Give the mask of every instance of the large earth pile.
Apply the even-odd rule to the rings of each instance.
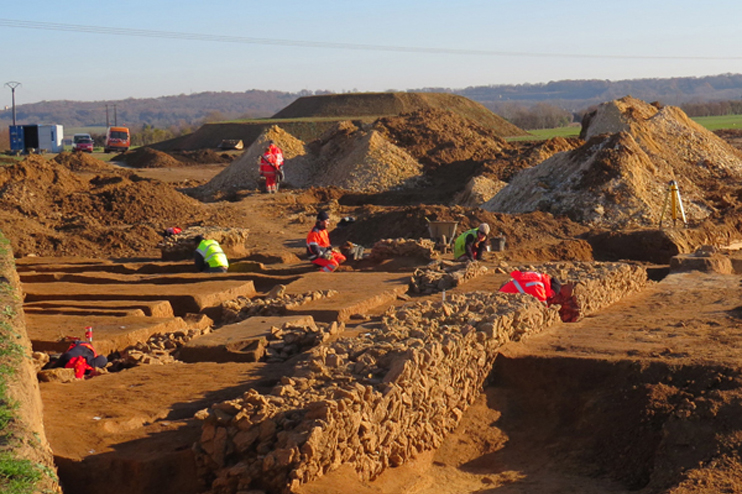
[[[462,96],[446,93],[433,93],[389,92],[387,93],[365,93],[321,95],[300,98],[276,114],[273,118],[341,117],[353,118],[363,116],[381,116],[398,115],[427,110],[443,110],[454,113],[460,117],[476,122],[494,132],[501,137],[524,136],[528,133],[495,114],[482,105]]]
[[[442,164],[472,160],[479,161],[494,160],[502,150],[508,146],[507,142],[495,131],[453,112],[439,109],[426,109],[397,116],[380,118],[374,125],[387,139],[406,150],[416,159],[426,166],[438,166]]]
[[[312,143],[311,149],[315,150],[312,178],[308,185],[325,187],[333,186],[356,191],[378,192],[401,187],[413,187],[423,171],[421,165],[403,149],[390,142],[375,130],[366,131],[358,128],[348,121],[324,134],[317,142]]]
[[[133,149],[114,157],[115,161],[123,162],[127,165],[134,168],[168,168],[179,167],[185,165],[181,161],[164,152],[148,147],[141,147]]]
[[[218,153],[211,149],[205,149],[189,151],[173,151],[167,153],[148,146],[143,146],[125,152],[114,157],[113,161],[125,163],[128,166],[134,168],[173,168],[198,164],[207,164],[228,163],[232,160],[232,156],[226,152]]]
[[[117,169],[99,160],[75,154],[62,153],[53,162],[35,155],[13,165],[0,168],[0,223],[6,236],[10,239],[14,253],[18,256],[33,254],[58,256],[69,255],[89,257],[139,255],[146,252],[159,254],[155,247],[162,231],[169,226],[196,221],[196,215],[204,216],[201,203],[176,191],[172,186],[156,181],[145,180],[133,173]],[[80,169],[84,172],[97,169],[98,173],[76,173],[73,169]]]
[[[105,173],[111,172],[114,168],[110,164],[95,158],[90,154],[82,152],[61,152],[52,160],[55,162],[72,171],[78,172]]]
[[[742,155],[715,135],[693,122],[678,108],[666,107],[662,109],[630,97],[602,104],[587,120],[582,135],[589,141],[573,151],[557,154],[540,164],[517,174],[508,186],[481,207],[489,211],[520,213],[540,210],[567,216],[578,222],[615,228],[638,227],[658,224],[668,192],[668,184],[672,179],[678,183],[688,220],[702,220],[717,211],[716,203],[706,192],[717,189],[719,183],[739,181],[742,177]]]
[[[477,206],[491,197],[502,186],[496,182],[509,166],[499,162],[506,151],[512,151],[512,147],[493,130],[451,111],[439,109],[425,109],[397,116],[377,119],[372,125],[358,125],[350,121],[343,121],[336,124],[317,139],[305,145],[276,126],[269,128],[246,150],[244,154],[210,182],[193,193],[199,197],[210,198],[223,197],[236,189],[255,189],[259,187],[258,161],[269,140],[273,140],[285,151],[285,185],[295,188],[335,186],[350,191],[369,193],[378,193],[416,188],[438,189],[447,198],[445,202],[452,202],[454,194],[466,191],[460,201]],[[484,173],[486,180],[469,184],[471,178]],[[521,166],[531,166],[530,162],[525,160]],[[551,145],[554,153],[560,146]]]
[[[193,194],[203,197],[218,197],[228,192],[240,189],[257,189],[259,182],[259,159],[268,147],[269,141],[274,141],[283,153],[285,161],[284,167],[288,180],[303,185],[305,179],[303,171],[308,168],[306,154],[305,144],[277,126],[272,126],[262,133],[245,151],[242,155],[206,184],[196,189]]]

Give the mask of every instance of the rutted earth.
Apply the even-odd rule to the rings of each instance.
[[[426,126],[425,112],[380,120],[370,125],[340,124],[315,142],[304,143],[274,127],[231,163],[120,169],[82,155],[60,155],[54,163],[36,157],[2,170],[1,219],[16,256],[26,300],[27,327],[36,350],[61,351],[64,339],[94,321],[96,341],[115,362],[107,374],[70,383],[60,374],[41,384],[45,424],[65,492],[247,492],[252,489],[304,492],[741,492],[738,458],[740,376],[738,363],[740,278],[734,251],[716,250],[740,240],[738,207],[742,161],[739,152],[716,136],[691,125],[674,109],[660,109],[629,98],[599,107],[583,140],[557,140],[537,145],[510,143],[457,117],[435,114],[446,125]],[[455,221],[459,232],[487,221],[506,242],[503,252],[490,252],[484,269],[446,279],[420,295],[409,290],[412,273],[438,256],[426,243],[430,221]],[[189,259],[160,261],[162,234],[168,226],[245,229],[249,232],[230,273],[218,278],[192,273]],[[555,310],[491,297],[516,265],[548,270],[577,283],[584,318],[576,323],[561,323]],[[392,258],[380,243],[374,256],[348,263],[340,273],[318,276],[303,258],[304,238],[318,210],[328,210],[335,222],[350,215],[355,221],[333,232],[334,244],[352,241],[372,250],[381,239],[417,239]],[[287,187],[280,195],[259,195],[254,159],[268,138],[287,148]],[[667,181],[677,177],[685,194],[690,228],[656,228]],[[423,413],[425,400],[445,411],[440,422]],[[396,418],[371,418],[382,400]],[[452,382],[436,376],[452,354]],[[618,277],[605,261],[631,260]],[[440,351],[437,367],[422,358]],[[421,401],[410,383],[423,383]],[[717,246],[686,257],[705,244]],[[343,188],[329,186],[346,176]],[[693,148],[678,144],[693,137]]]

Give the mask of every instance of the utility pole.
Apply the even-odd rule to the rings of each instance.
[[[15,89],[21,85],[21,82],[11,81],[4,84],[11,89],[12,95],[12,116],[13,126],[17,125],[16,124],[16,116],[15,93]]]
[[[109,121],[109,115],[108,108],[108,104],[105,105],[106,109],[106,127],[108,127],[110,126]]]
[[[114,126],[117,126],[117,119],[116,106],[118,106],[114,104],[113,106],[114,110]]]

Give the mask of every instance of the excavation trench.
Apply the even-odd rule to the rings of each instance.
[[[519,492],[553,492],[557,486],[581,492],[631,492],[645,488],[660,489],[676,483],[683,473],[712,458],[726,442],[722,432],[742,428],[742,413],[729,397],[740,395],[740,372],[723,367],[671,366],[661,362],[649,363],[551,357],[510,357],[499,355],[481,397],[465,414],[460,424],[435,453],[422,456],[399,468],[390,468],[371,483],[363,483],[342,468],[300,488],[304,493],[335,492],[356,488],[357,492],[426,492],[424,485],[435,485],[445,492],[480,492],[482,487],[510,492],[517,487]],[[90,455],[82,461],[56,456],[60,478],[65,491],[84,494],[105,490],[110,493],[197,493],[203,489],[196,478],[193,454],[189,445],[198,440],[201,431],[187,416],[207,401],[179,407],[167,416],[148,419],[161,425],[161,432],[116,447],[114,452]],[[181,423],[181,427],[168,429],[167,422]],[[466,486],[479,481],[479,490]],[[719,409],[715,417],[708,414],[711,409]],[[267,390],[268,379],[259,389]],[[392,488],[389,478],[396,478]]]
[[[716,433],[733,431],[742,425],[738,404],[729,404],[730,396],[738,396],[740,389],[740,371],[721,367],[689,366],[670,366],[662,362],[647,363],[553,357],[511,358],[501,355],[497,359],[482,395],[463,417],[459,426],[433,454],[423,455],[404,466],[388,470],[370,483],[362,483],[341,469],[304,486],[300,491],[304,494],[337,493],[350,490],[364,494],[374,492],[422,493],[447,492],[517,492],[538,493],[561,492],[600,493],[657,492],[676,484],[690,471],[724,454],[724,444],[729,438]],[[718,408],[718,415],[711,417],[709,411]]]

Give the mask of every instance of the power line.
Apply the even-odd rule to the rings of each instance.
[[[559,58],[592,59],[663,60],[742,60],[742,56],[719,57],[715,56],[675,56],[631,55],[597,55],[565,53],[515,52],[505,51],[435,48],[343,43],[260,38],[149,30],[41,22],[6,19],[0,19],[0,27],[83,33],[135,37],[156,38],[227,43],[249,44],[311,48],[341,49],[367,51],[398,52],[434,54],[516,57]]]

